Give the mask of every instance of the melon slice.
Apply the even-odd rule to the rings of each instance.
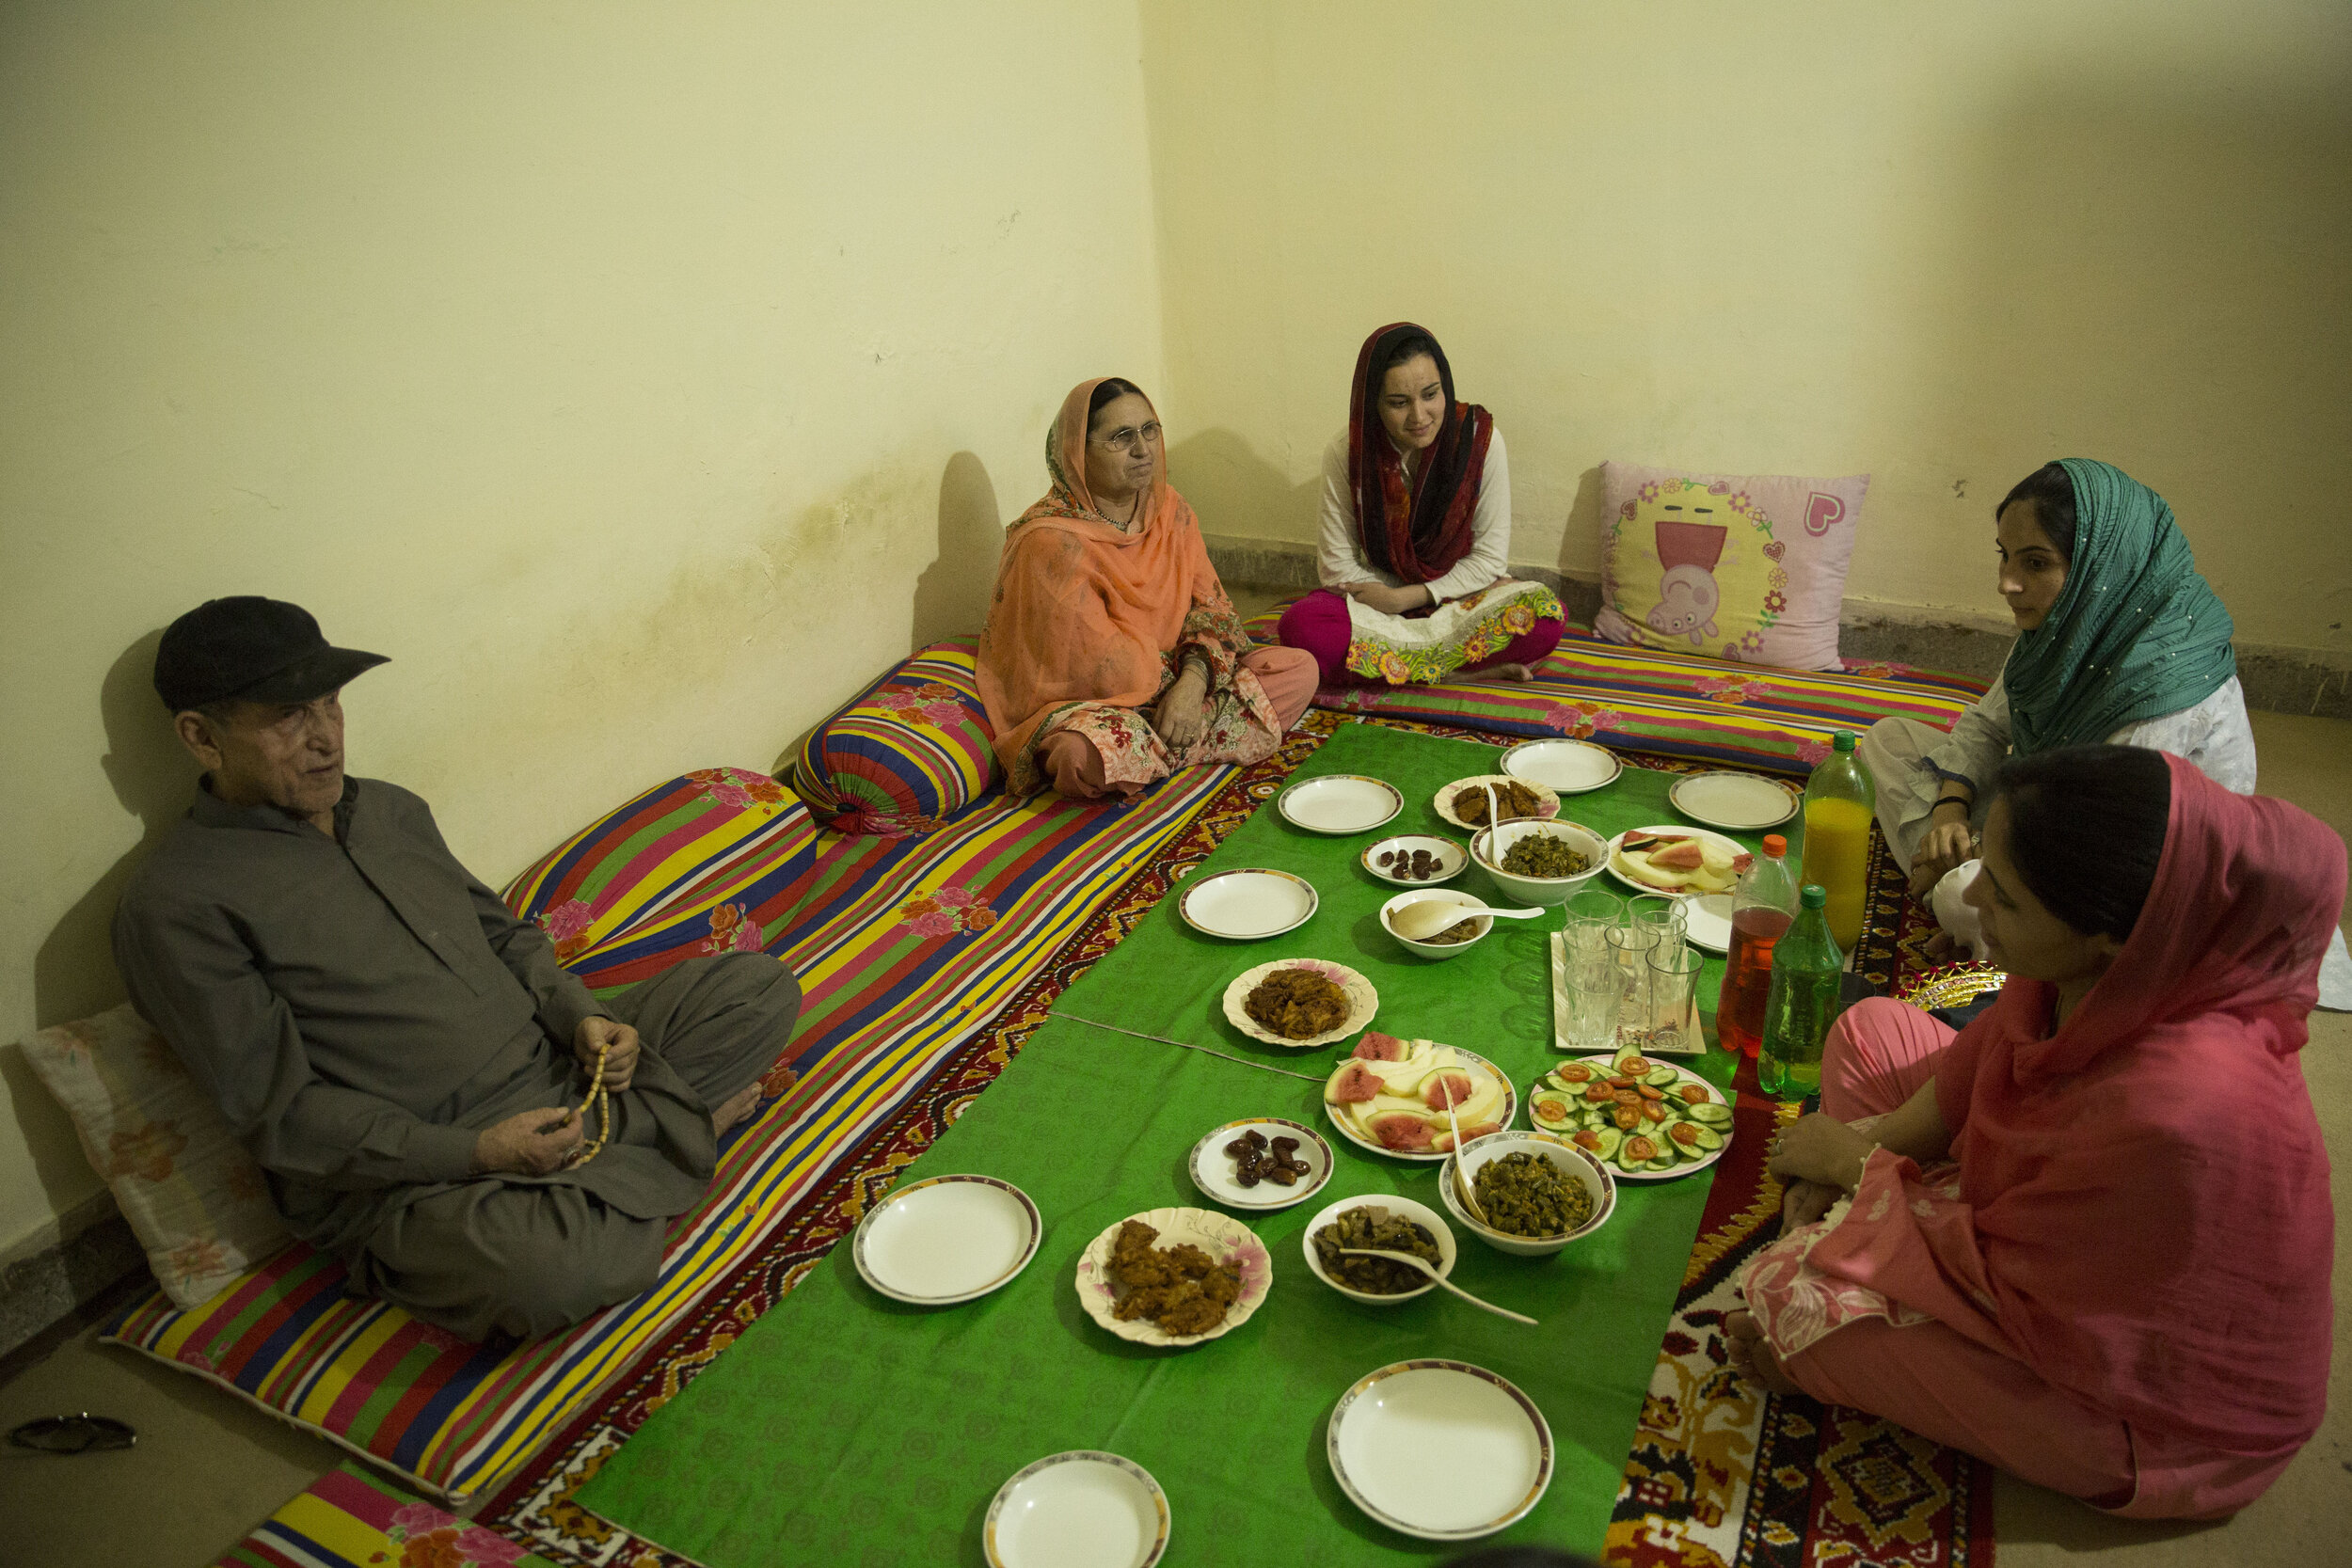
[[[1351,1053],[1356,1059],[1395,1062],[1404,1060],[1408,1053],[1406,1043],[1391,1036],[1376,1032],[1367,1032],[1359,1042]]]
[[[1400,1112],[1383,1115],[1374,1118],[1370,1126],[1371,1134],[1386,1148],[1405,1151],[1423,1151],[1431,1148],[1434,1141],[1433,1132],[1425,1118],[1420,1115]]]
[[[1359,1062],[1351,1061],[1342,1065],[1328,1083],[1326,1099],[1336,1103],[1348,1103],[1373,1101],[1380,1092],[1383,1086],[1382,1080]]]

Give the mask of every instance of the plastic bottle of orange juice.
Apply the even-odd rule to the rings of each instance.
[[[1835,734],[1833,752],[1812,771],[1804,794],[1805,836],[1801,881],[1824,888],[1828,927],[1841,952],[1851,953],[1861,933],[1866,897],[1866,863],[1875,803],[1875,784],[1855,754],[1856,737],[1852,732],[1839,731]]]

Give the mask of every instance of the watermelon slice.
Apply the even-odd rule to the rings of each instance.
[[[1488,1121],[1461,1128],[1461,1140],[1464,1145],[1477,1138],[1502,1130],[1499,1124]],[[1449,1130],[1435,1131],[1430,1147],[1437,1152],[1453,1152],[1456,1147],[1453,1132]]]
[[[1387,1148],[1404,1151],[1424,1151],[1432,1148],[1434,1134],[1427,1121],[1420,1115],[1409,1113],[1388,1113],[1374,1118],[1370,1125],[1371,1133]]]
[[[1660,869],[1680,871],[1695,871],[1702,865],[1704,858],[1702,846],[1695,841],[1687,840],[1652,853],[1648,858],[1650,864]]]
[[[1444,1111],[1450,1105],[1458,1106],[1470,1100],[1474,1090],[1474,1085],[1468,1072],[1456,1070],[1434,1072],[1423,1085],[1421,1091],[1422,1100],[1434,1111]]]
[[[1385,1034],[1368,1031],[1361,1038],[1351,1053],[1353,1057],[1364,1060],[1400,1061],[1406,1058],[1407,1052],[1405,1042]]]
[[[1731,869],[1738,874],[1744,874],[1751,868],[1754,859],[1753,853],[1742,852],[1732,859]]]
[[[1384,1084],[1379,1075],[1359,1062],[1351,1061],[1342,1065],[1329,1085],[1326,1098],[1337,1103],[1355,1103],[1370,1101],[1383,1091]]]

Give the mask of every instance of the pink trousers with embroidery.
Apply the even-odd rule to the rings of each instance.
[[[1240,661],[1257,679],[1282,732],[1286,732],[1308,708],[1316,690],[1315,665],[1291,648],[1260,646],[1251,648]],[[1057,794],[1074,799],[1094,800],[1110,792],[1101,754],[1091,741],[1072,730],[1052,733],[1039,750],[1039,761]],[[1138,793],[1135,787],[1118,790],[1122,797]]]
[[[1363,675],[1347,669],[1345,661],[1353,632],[1346,596],[1330,590],[1319,590],[1303,596],[1285,610],[1278,625],[1278,640],[1285,646],[1313,654],[1324,685],[1337,687],[1379,687],[1391,684],[1379,677]],[[1544,617],[1532,629],[1515,638],[1502,651],[1487,660],[1454,671],[1448,679],[1462,679],[1508,663],[1533,664],[1553,651],[1564,633],[1565,622]]]
[[[2044,1381],[2026,1364],[1992,1351],[1937,1322],[1899,1328],[1875,1318],[1847,1324],[1781,1361],[1786,1374],[1810,1396],[1885,1418],[1946,1446],[1970,1452],[2021,1478],[2109,1509],[2123,1508],[2137,1488],[2131,1440],[2125,1423]],[[1822,1109],[1832,1117],[1848,1121],[1895,1111],[1934,1077],[1936,1059],[1955,1032],[1918,1008],[1884,998],[1857,1003],[1833,1026],[1823,1048]]]

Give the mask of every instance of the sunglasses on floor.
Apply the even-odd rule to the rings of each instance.
[[[135,1433],[128,1424],[113,1418],[82,1414],[44,1418],[20,1424],[8,1433],[11,1445],[49,1453],[76,1454],[100,1449],[130,1449],[135,1442]]]

